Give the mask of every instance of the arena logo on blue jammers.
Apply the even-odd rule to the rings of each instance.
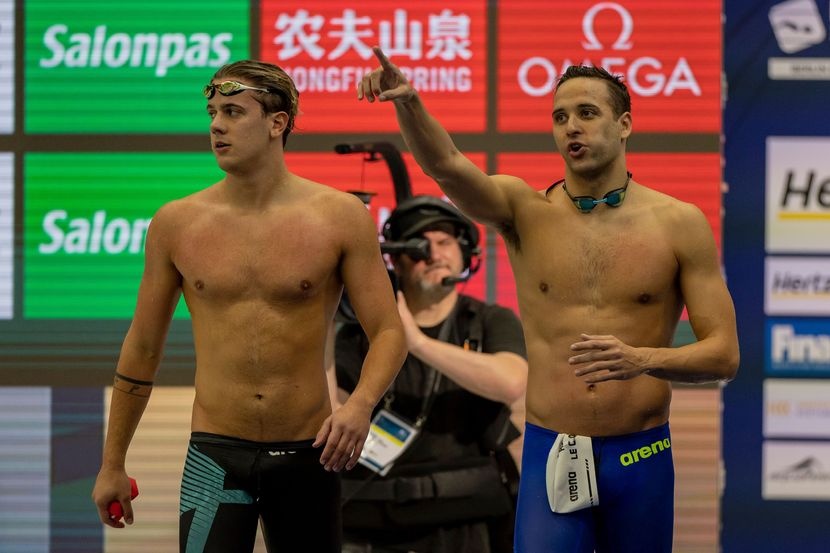
[[[830,377],[830,319],[824,318],[814,319],[771,319],[767,321],[767,333],[765,363],[765,371],[770,374],[783,375],[821,377]]]

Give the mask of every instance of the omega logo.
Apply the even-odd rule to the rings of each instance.
[[[607,46],[598,39],[595,30],[595,20],[598,14],[607,10],[616,12],[621,22],[620,33],[610,46],[611,50],[622,53],[633,48],[634,18],[626,8],[615,2],[599,2],[588,9],[583,16],[582,27],[584,38],[581,44],[586,53],[586,58],[580,63],[587,65],[601,66],[613,74],[623,74],[627,85],[633,94],[646,97],[661,95],[672,96],[676,91],[687,90],[694,96],[701,96],[702,92],[693,71],[685,57],[679,57],[674,61],[668,60],[662,61],[654,56],[642,56],[630,60],[620,56],[607,56],[594,61],[587,54],[603,50]],[[565,57],[558,66],[554,61],[541,56],[531,56],[521,63],[517,73],[517,80],[521,90],[529,96],[542,97],[552,93],[559,75],[567,67],[575,63]],[[673,64],[673,68],[667,67],[666,64]],[[531,79],[531,71],[535,75]]]
[[[631,49],[632,45],[629,39],[633,32],[634,24],[631,14],[623,7],[617,3],[609,2],[602,2],[593,6],[585,13],[582,23],[583,32],[587,40],[581,44],[587,50],[601,50],[603,45],[598,39],[594,30],[594,20],[598,13],[604,10],[609,9],[615,11],[619,14],[622,24],[622,29],[617,39],[613,44],[612,49],[617,50],[626,50]]]

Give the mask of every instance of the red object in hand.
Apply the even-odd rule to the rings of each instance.
[[[108,512],[110,516],[113,520],[118,521],[123,517],[123,509],[121,504],[116,499],[109,504],[108,508]],[[134,478],[129,478],[131,486],[131,500],[136,498],[139,494],[136,481]]]

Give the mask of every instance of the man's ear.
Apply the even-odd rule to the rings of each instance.
[[[286,131],[288,123],[289,117],[287,113],[282,111],[280,112],[273,113],[269,115],[272,121],[271,130],[271,136],[275,138],[281,135]]]
[[[625,112],[619,117],[618,121],[620,125],[621,133],[621,139],[627,139],[631,135],[632,131],[632,118],[630,112]]]

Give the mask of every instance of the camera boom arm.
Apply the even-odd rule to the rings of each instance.
[[[368,142],[364,143],[340,144],[335,145],[334,149],[337,154],[344,154],[362,153],[367,154],[364,160],[369,161],[376,161],[379,154],[388,166],[394,187],[396,202],[398,204],[412,196],[411,184],[407,168],[397,147],[391,143],[382,141],[380,142]]]

